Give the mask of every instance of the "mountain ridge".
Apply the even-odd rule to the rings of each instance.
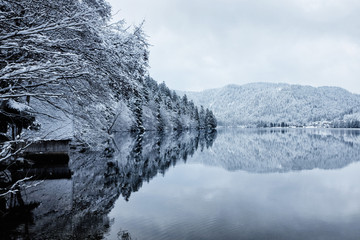
[[[202,105],[212,110],[219,121],[219,125],[269,126],[270,125],[284,123],[288,125],[299,126],[311,125],[317,122],[330,122],[333,126],[337,125],[342,126],[346,123],[351,127],[353,122],[360,120],[360,95],[352,93],[340,87],[328,86],[314,87],[307,85],[296,85],[284,83],[272,83],[259,82],[242,85],[229,84],[221,88],[210,89],[199,92],[182,91],[178,91],[178,93],[186,94],[189,99],[193,100],[196,105]]]

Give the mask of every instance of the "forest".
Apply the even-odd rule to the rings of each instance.
[[[358,128],[360,125],[360,95],[352,93],[340,87],[318,87],[281,83],[271,83],[260,82],[256,83],[250,83],[243,85],[230,85],[220,88],[207,90],[200,92],[180,92],[184,94],[196,104],[211,108],[216,116],[218,121],[218,125],[225,126],[239,126],[255,128],[270,127],[300,127],[335,128]]]
[[[102,150],[111,148],[113,134],[119,131],[132,132],[137,135],[147,131],[165,132],[194,129],[212,132],[218,123],[212,111],[197,106],[185,96],[180,96],[166,86],[164,82],[159,84],[149,76],[149,45],[142,23],[137,26],[128,26],[125,21],[111,22],[111,7],[105,0],[66,0],[62,1],[50,0],[2,0],[0,4],[0,149],[1,182],[6,182],[7,174],[6,169],[14,162],[21,151],[35,141],[54,139],[69,139],[87,149]],[[57,138],[51,136],[55,133],[59,133]],[[18,143],[22,143],[21,147],[16,147]],[[58,127],[66,122],[65,127]]]

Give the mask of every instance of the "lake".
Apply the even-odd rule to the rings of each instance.
[[[360,239],[360,233],[360,134],[360,130],[328,129],[220,129],[215,133],[211,134],[192,132],[159,136],[150,132],[136,137],[126,133],[117,133],[114,142],[116,151],[109,157],[96,152],[73,153],[69,167],[73,173],[70,179],[59,179],[45,180],[35,187],[28,189],[22,195],[27,202],[39,201],[40,205],[27,215],[26,220],[18,223],[11,231],[7,230],[3,235],[34,239],[208,239]]]

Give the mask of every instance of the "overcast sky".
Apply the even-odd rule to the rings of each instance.
[[[128,24],[138,24],[145,20],[144,30],[149,37],[150,46],[150,75],[159,82],[164,81],[170,88],[180,90],[201,90],[220,87],[230,84],[244,84],[254,82],[281,82],[295,84],[318,86],[339,86],[355,93],[360,93],[360,0],[354,0],[194,0],[188,1],[178,0],[108,0],[117,14],[114,19],[125,19]]]

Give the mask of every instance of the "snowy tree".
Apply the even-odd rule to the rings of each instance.
[[[12,148],[23,137],[34,138],[35,133],[27,131],[22,134],[22,129],[43,129],[63,121],[57,115],[65,115],[71,126],[71,138],[82,145],[94,149],[101,149],[110,157],[112,153],[114,131],[133,131],[138,135],[134,158],[139,162],[146,161],[141,156],[142,135],[145,130],[163,131],[174,130],[179,131],[192,128],[205,128],[205,121],[211,122],[211,115],[207,121],[203,107],[200,116],[197,108],[186,96],[180,97],[163,83],[159,84],[148,76],[148,47],[147,38],[142,28],[143,24],[133,27],[126,26],[124,21],[109,24],[110,14],[110,5],[103,0],[66,0],[62,1],[52,0],[1,0],[0,6],[0,173],[17,158],[22,149]],[[12,193],[13,189],[7,189],[1,196]],[[40,134],[39,138],[45,138],[49,134]],[[44,124],[44,118],[48,118],[49,125]],[[171,162],[167,162],[163,168],[165,169]],[[188,156],[185,151],[184,160]]]
[[[141,96],[138,91],[137,92],[135,89],[131,107],[131,108],[134,114],[135,118],[136,121],[134,125],[132,126],[131,131],[136,132],[142,133],[145,129],[143,125],[142,110],[143,105],[142,102],[143,102]]]
[[[194,108],[194,114],[193,112],[194,116],[194,119],[196,123],[196,129],[200,129],[200,119],[199,112],[197,106]]]
[[[205,111],[203,106],[201,104],[199,114],[199,127],[200,129],[204,129],[206,128],[205,117]]]
[[[109,25],[110,11],[109,5],[104,0],[71,0],[61,1],[49,0],[17,1],[5,0],[0,3],[1,13],[0,20],[3,24],[0,28],[1,53],[0,68],[0,85],[1,99],[7,100],[12,99],[19,104],[29,104],[33,102],[30,98],[36,100],[34,112],[39,104],[48,104],[44,108],[52,107],[61,110],[73,119],[75,134],[78,140],[100,142],[96,138],[102,136],[106,139],[114,129],[118,128],[117,121],[129,126],[122,129],[144,130],[144,120],[149,122],[153,119],[157,119],[158,123],[165,128],[174,126],[178,129],[194,126],[191,121],[195,116],[194,104],[189,102],[186,95],[181,98],[163,83],[159,85],[147,76],[148,60],[148,44],[141,24],[131,29],[127,27],[123,21]],[[121,112],[131,112],[133,116],[128,116],[126,122]],[[158,97],[155,104],[154,96]]]
[[[127,30],[123,22],[107,25],[110,15],[110,7],[105,1],[97,0],[78,1],[74,0],[60,1],[48,0],[20,1],[16,2],[7,0],[1,3],[2,15],[0,21],[5,24],[0,28],[1,34],[1,60],[0,78],[2,98],[12,98],[17,101],[25,102],[19,98],[25,98],[29,102],[30,97],[57,107],[71,115],[75,115],[76,123],[80,138],[84,133],[99,129],[99,133],[107,133],[117,116],[116,101],[125,101],[129,102],[133,95],[127,95],[135,91],[142,92],[142,82],[146,72],[148,56],[146,38],[140,26],[134,28],[133,32]],[[88,126],[89,130],[84,131],[84,126]]]
[[[69,36],[67,39],[60,38],[61,34],[66,35],[70,33],[79,33],[83,32],[83,28],[91,23],[91,18],[89,18],[93,13],[89,10],[82,9],[75,14],[69,15],[60,14],[61,11],[55,11],[56,7],[47,2],[43,3],[39,1],[10,1],[6,0],[1,2],[1,6],[2,12],[0,32],[1,52],[1,68],[0,77],[2,98],[14,98],[35,96],[38,97],[59,96],[63,93],[55,93],[54,89],[59,90],[59,84],[62,84],[84,74],[81,70],[81,65],[79,60],[79,56],[64,49],[64,45],[78,40]]]
[[[216,128],[217,126],[217,121],[212,111],[208,109],[206,109],[205,118],[205,125],[208,130],[212,130]]]

